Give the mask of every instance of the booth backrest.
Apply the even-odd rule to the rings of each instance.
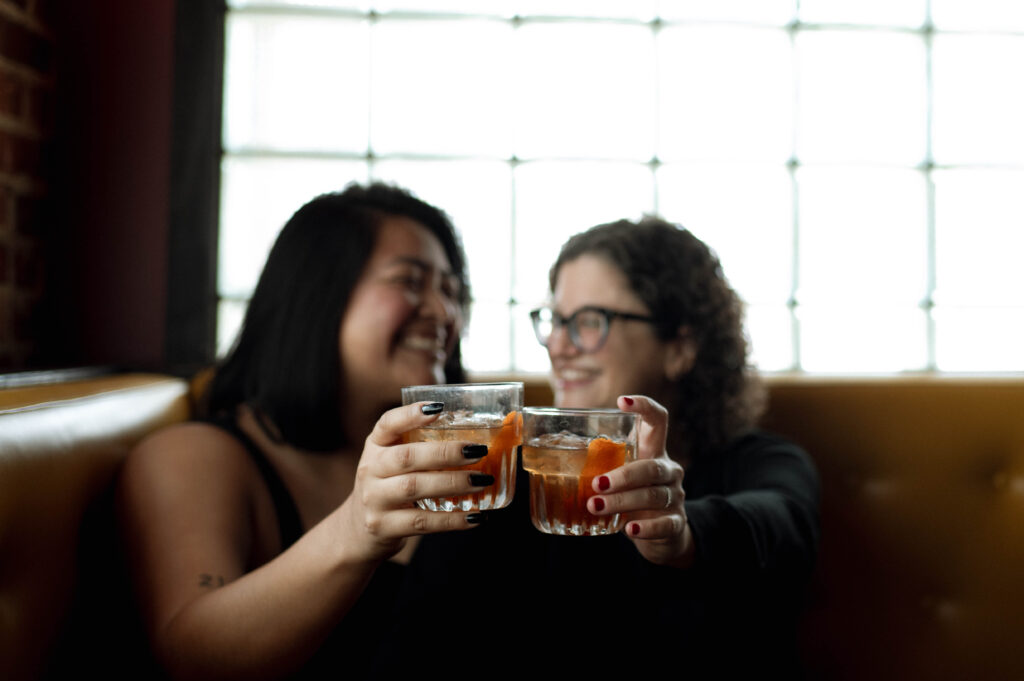
[[[770,380],[771,402],[765,425],[800,442],[817,462],[822,482],[820,551],[803,632],[804,655],[811,679],[1024,679],[1024,656],[1018,650],[1024,634],[1024,378],[915,378],[831,380],[800,377]]]
[[[83,660],[71,659],[82,653],[99,657],[120,652],[126,643],[110,625],[119,594],[103,593],[117,586],[118,557],[103,554],[117,549],[111,505],[111,486],[124,456],[137,441],[156,428],[188,417],[191,409],[187,381],[159,375],[133,374],[93,378],[83,381],[0,390],[0,678],[12,680],[62,676]],[[95,641],[104,641],[104,650],[86,650]]]
[[[828,681],[910,679],[1024,679],[1024,657],[1016,651],[1024,630],[1024,378],[829,378],[769,377],[770,406],[763,425],[801,443],[817,464],[822,479],[821,546],[800,635],[809,678]],[[77,673],[112,670],[110,655],[126,656],[132,624],[112,605],[123,592],[109,494],[121,461],[131,445],[152,429],[190,416],[189,384],[179,379],[145,374],[94,379],[76,384],[0,390],[0,679],[62,678]],[[550,404],[551,392],[542,378],[526,382],[527,404]]]

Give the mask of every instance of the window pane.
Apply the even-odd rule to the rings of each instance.
[[[1024,304],[1024,204],[1020,201],[1024,193],[1024,172],[965,170],[951,170],[934,172],[936,213],[936,303],[950,305]]]
[[[945,371],[1024,371],[1024,306],[1016,307],[965,308],[951,307],[936,307],[934,314],[937,331],[936,338],[937,369]]]
[[[924,161],[926,145],[926,56],[924,39],[920,35],[859,31],[806,31],[797,36],[799,111],[798,155],[802,161],[854,161],[891,162],[914,165]]]
[[[803,168],[798,173],[800,250],[799,255],[799,302],[833,304],[838,301],[900,302],[915,305],[921,302],[927,291],[927,198],[924,177],[920,172],[907,170],[874,170],[823,168]]]
[[[247,302],[236,300],[221,300],[218,304],[218,312],[216,350],[217,359],[224,357],[231,348],[241,328],[247,306]]]
[[[516,153],[521,158],[553,157],[649,159],[653,155],[654,100],[654,38],[650,27],[593,23],[524,24],[517,31],[517,76],[515,84],[516,122]]]
[[[557,16],[632,19],[644,21],[652,19],[655,15],[656,0],[631,0],[627,3],[620,0],[517,0],[514,4],[515,12],[522,16]]]
[[[1003,163],[1020,164],[1024,157],[1024,90],[1021,86],[1021,75],[1024,71],[1024,36],[936,35],[933,42],[934,118],[934,158],[939,164],[962,163]]]
[[[273,6],[302,8],[307,7],[364,10],[368,10],[371,4],[370,0],[228,0],[228,6],[233,8],[254,6],[258,7]]]
[[[731,20],[743,22],[782,25],[789,23],[795,16],[795,0],[659,0],[659,14],[665,20]]]
[[[521,165],[515,172],[516,236],[514,297],[525,305],[530,306],[543,302],[548,296],[548,271],[564,242],[571,236],[592,226],[625,218],[636,219],[653,210],[653,175],[647,166],[635,164],[564,162],[535,162]]]
[[[367,0],[375,11],[397,11],[407,10],[423,12],[451,12],[478,15],[503,16],[509,16],[514,12],[515,0],[490,0],[486,2],[479,2],[479,0]]]
[[[510,358],[512,354],[510,343],[511,335],[510,329],[511,319],[507,302],[476,300],[472,307],[469,327],[464,331],[462,343],[463,365],[470,372],[507,371],[512,369]]]
[[[793,230],[792,185],[788,170],[783,166],[727,164],[666,164],[657,172],[659,212],[668,219],[690,229],[718,254],[730,283],[746,301],[785,304],[791,296],[793,283]]]
[[[448,213],[461,237],[467,257],[474,299],[508,302],[511,277],[511,173],[507,164],[495,162],[404,162],[378,162],[373,168],[373,178],[395,183],[411,190],[424,200],[435,205]]]
[[[512,307],[512,321],[514,329],[515,355],[514,353],[515,362],[514,366],[517,370],[538,373],[547,373],[550,369],[550,362],[546,349],[538,343],[528,313],[536,306],[532,305],[519,304]]]
[[[802,369],[812,372],[890,372],[925,369],[927,361],[927,327],[926,316],[920,308],[879,305],[869,307],[857,306],[812,305],[797,308],[801,337],[800,344]]]
[[[747,305],[745,317],[745,326],[751,346],[750,362],[761,371],[778,371],[791,370],[793,366],[792,332],[793,326],[792,316],[788,308],[782,305],[769,306]]]
[[[294,212],[311,199],[324,192],[341,190],[352,181],[366,182],[367,176],[366,164],[362,162],[229,158],[222,163],[222,174],[218,290],[222,296],[248,296],[254,288],[270,248],[279,231]]]
[[[920,27],[924,24],[926,16],[926,0],[857,0],[853,2],[837,2],[833,0],[800,0],[800,20],[805,22],[820,23],[870,24],[882,26]]]
[[[792,57],[789,36],[782,30],[711,26],[665,28],[659,32],[659,121],[658,154],[661,159],[732,159],[786,161],[792,156],[793,120]]]
[[[486,155],[508,157],[512,151],[512,129],[509,61],[513,28],[509,23],[481,21],[381,21],[374,26],[372,37],[373,53],[373,99],[372,148],[379,153],[403,152]]]
[[[941,30],[972,30],[1017,31],[1024,30],[1024,4],[1017,0],[972,0],[968,2],[961,0],[931,0],[931,14],[934,25]]]
[[[298,18],[243,14],[229,14],[227,28],[224,141],[227,148],[256,147],[275,149],[324,151],[365,151],[367,145],[368,115],[368,26],[365,21],[322,17]]]

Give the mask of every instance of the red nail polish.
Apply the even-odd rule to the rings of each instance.
[[[629,526],[629,531],[631,535],[636,536],[639,534],[640,530],[638,524],[634,523]]]
[[[599,497],[594,497],[594,506],[597,511],[601,511],[605,508],[605,503],[603,499]]]
[[[598,486],[601,491],[607,491],[610,487],[610,479],[605,475],[601,475],[598,480]]]
[[[634,402],[633,398],[624,395],[623,399],[626,404],[630,406],[631,406],[635,403]]]

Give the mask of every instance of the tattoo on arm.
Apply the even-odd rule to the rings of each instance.
[[[225,581],[223,576],[206,574],[205,572],[199,575],[199,586],[205,588],[216,588],[224,585]]]

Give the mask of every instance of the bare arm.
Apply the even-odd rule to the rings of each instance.
[[[267,504],[259,505],[261,488],[244,451],[231,437],[207,426],[192,424],[171,429],[146,440],[130,457],[121,482],[121,514],[140,601],[157,657],[174,678],[277,678],[302,666],[356,601],[379,563],[400,549],[406,536],[471,527],[466,513],[432,513],[413,508],[414,498],[460,494],[480,489],[469,484],[467,473],[442,473],[436,469],[468,462],[459,443],[397,444],[402,431],[433,420],[412,406],[387,412],[366,442],[354,491],[345,502],[287,550],[273,557],[267,556]]]

